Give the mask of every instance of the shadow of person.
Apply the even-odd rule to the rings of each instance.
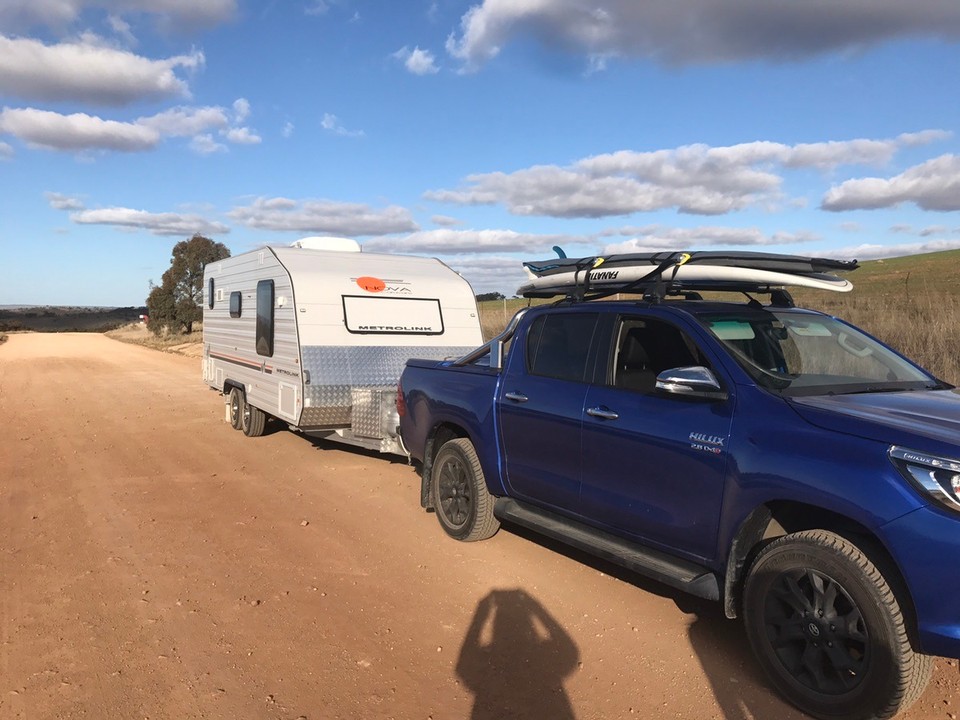
[[[470,720],[498,720],[535,717],[553,720],[576,720],[562,682],[578,665],[579,649],[572,639],[542,605],[522,589],[494,590],[480,601],[463,642],[456,668],[457,674],[475,696]]]

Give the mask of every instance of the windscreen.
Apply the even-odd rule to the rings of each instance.
[[[746,308],[737,312],[703,316],[699,319],[759,384],[785,395],[807,395],[902,391],[943,387],[936,379],[852,326],[827,316],[796,312]]]

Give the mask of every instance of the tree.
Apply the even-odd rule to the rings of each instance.
[[[179,330],[187,334],[192,333],[193,323],[202,320],[203,271],[205,265],[230,256],[230,251],[224,244],[216,242],[198,233],[187,240],[179,242],[172,249],[171,266],[163,273],[161,285],[152,286],[146,302],[151,328],[156,335],[166,329],[173,331]]]
[[[489,293],[476,294],[476,301],[480,302],[502,300],[506,298],[502,293],[498,292],[487,292]]]

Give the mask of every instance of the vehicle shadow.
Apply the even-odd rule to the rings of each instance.
[[[579,649],[570,636],[539,602],[522,589],[493,590],[479,602],[463,642],[456,668],[456,673],[475,697],[470,720],[504,720],[510,718],[549,718],[553,720],[575,720],[575,715],[563,685],[563,680],[576,669],[579,661]]]
[[[808,717],[785,702],[769,684],[749,645],[741,619],[726,619],[721,603],[698,598],[566,545],[520,527],[509,525],[508,530],[616,579],[634,586],[639,590],[672,600],[679,610],[689,617],[688,639],[725,720],[755,720],[775,717],[779,720],[803,720]]]
[[[350,453],[369,458],[373,458],[394,465],[411,465],[408,459],[398,455],[388,454],[322,437],[293,432],[284,424],[281,428],[279,422],[277,430],[282,429],[298,435],[313,445],[316,450],[325,451],[338,451]]]

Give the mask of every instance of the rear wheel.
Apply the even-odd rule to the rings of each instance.
[[[266,422],[266,414],[261,410],[245,402],[242,415],[241,428],[244,434],[249,437],[258,437],[263,435]]]
[[[821,718],[863,720],[870,718],[888,718],[912,704],[924,690],[932,669],[932,657],[918,654],[912,649],[899,603],[880,571],[858,547],[836,534],[820,530],[785,535],[762,550],[751,567],[744,590],[744,620],[750,644],[774,685],[789,701],[808,714]]]
[[[474,448],[469,439],[459,438],[448,441],[441,447],[434,462],[431,477],[431,490],[433,503],[439,523],[447,534],[460,541],[474,541],[486,539],[495,534],[499,528],[499,522],[493,515],[494,498],[488,492],[482,470]]]
[[[243,392],[238,388],[235,387],[231,389],[229,396],[230,420],[232,427],[237,430],[241,429],[245,403]]]

